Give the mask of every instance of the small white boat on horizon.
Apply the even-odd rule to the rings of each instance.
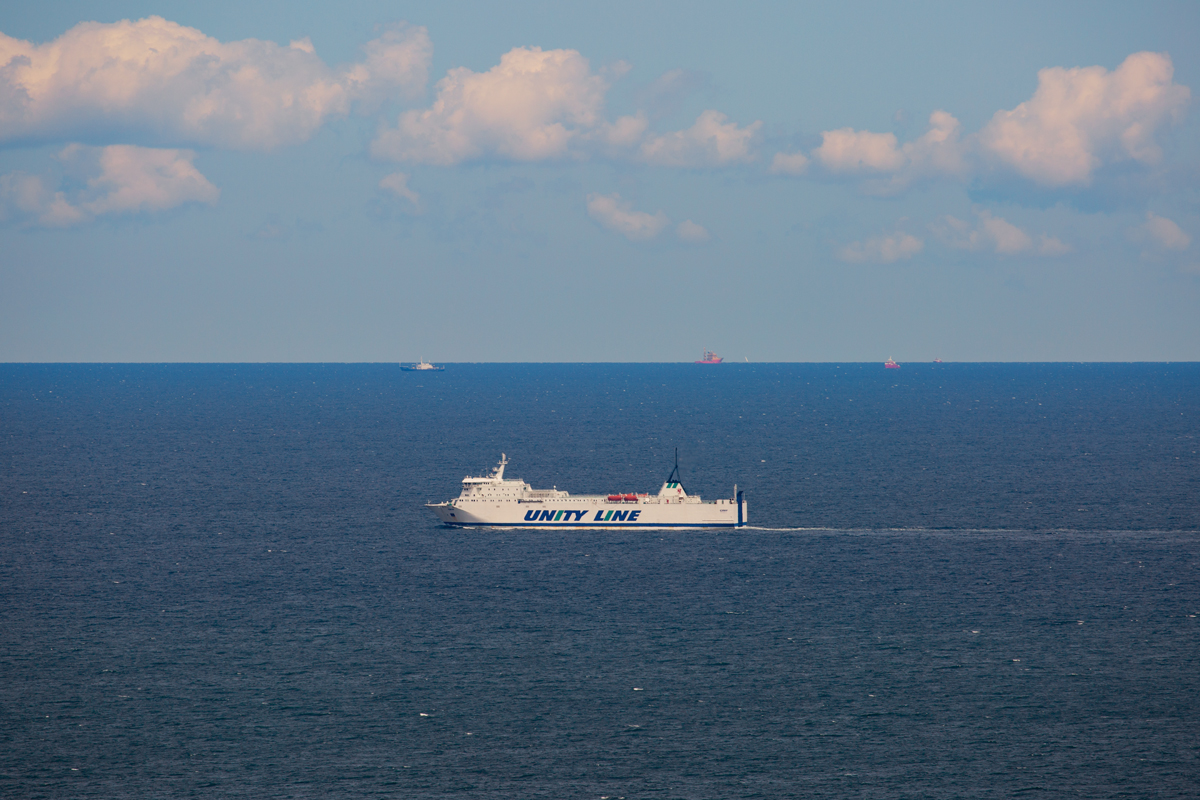
[[[442,371],[446,368],[440,366],[436,366],[422,359],[417,363],[401,363],[400,368],[405,371]]]

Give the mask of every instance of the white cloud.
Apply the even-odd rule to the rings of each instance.
[[[1191,237],[1185,232],[1172,220],[1147,212],[1145,223],[1130,230],[1130,237],[1136,241],[1141,241],[1150,243],[1161,249],[1177,251],[1187,250],[1191,243]]]
[[[982,150],[1031,181],[1044,186],[1080,185],[1089,183],[1095,170],[1104,164],[1130,159],[1146,164],[1156,164],[1162,154],[1154,136],[1163,125],[1179,120],[1190,99],[1189,88],[1173,83],[1173,63],[1165,53],[1141,52],[1131,55],[1112,73],[1100,66],[1066,69],[1059,66],[1038,71],[1038,88],[1031,99],[1008,111],[998,111],[977,137]]]
[[[762,122],[756,122],[740,129],[736,123],[726,121],[728,116],[714,110],[708,110],[701,113],[690,129],[659,135],[651,135],[641,144],[640,158],[650,164],[678,167],[707,167],[749,162],[755,158],[752,149]]]
[[[0,221],[18,221],[24,224],[45,227],[66,227],[84,221],[85,217],[83,212],[69,203],[63,192],[51,189],[43,178],[23,173],[9,173],[0,176]]]
[[[903,145],[902,150],[911,170],[922,175],[942,175],[963,176],[967,170],[965,149],[960,139],[961,124],[953,115],[941,110],[936,110],[931,114],[927,131],[918,139]]]
[[[621,234],[632,240],[646,240],[655,238],[670,221],[662,211],[652,214],[632,210],[632,204],[622,200],[619,194],[603,195],[593,193],[587,197],[587,207],[589,215],[603,226]]]
[[[264,149],[304,141],[331,117],[347,114],[355,101],[377,102],[383,94],[416,92],[424,87],[431,49],[425,28],[396,28],[366,45],[364,62],[331,70],[316,54],[307,38],[284,46],[252,39],[223,43],[191,28],[154,16],[136,21],[80,23],[52,41],[40,45],[0,35],[0,142],[137,141],[158,144],[195,144],[243,149]]]
[[[379,181],[379,187],[388,191],[399,198],[409,201],[415,209],[420,207],[420,198],[418,193],[411,189],[408,185],[409,176],[401,171],[387,175]]]
[[[1033,242],[1032,238],[1024,231],[1002,218],[992,216],[987,210],[977,211],[978,223],[974,228],[970,223],[951,216],[946,216],[931,228],[944,244],[956,249],[973,250],[990,249],[997,253],[1012,254],[1031,249]]]
[[[980,228],[986,239],[992,243],[996,252],[1000,254],[1015,254],[1031,249],[1033,243],[1031,238],[1026,232],[1004,219],[996,217],[985,211],[979,212]]]
[[[822,132],[823,144],[812,152],[813,157],[828,170],[835,173],[895,172],[905,165],[906,158],[898,148],[896,135],[889,133],[875,133],[868,131],[856,131],[850,128]]]
[[[863,242],[854,242],[838,250],[837,255],[840,260],[850,263],[891,263],[898,260],[911,258],[923,249],[924,243],[921,239],[898,230],[894,234],[870,238]]]
[[[192,164],[195,155],[192,151],[144,148],[128,145],[115,145],[102,148],[86,147],[77,144],[66,147],[58,156],[68,171],[84,178],[83,187],[71,192],[50,188],[46,178],[15,173],[0,176],[0,219],[16,221],[28,226],[65,227],[89,221],[98,216],[163,211],[191,202],[215,204],[220,192]]]
[[[97,195],[82,205],[90,214],[126,213],[144,211],[162,211],[190,202],[215,204],[220,192],[192,164],[195,154],[190,151],[145,148],[128,145],[115,145],[102,148],[85,148],[74,144],[62,153],[61,158],[80,158],[85,161],[95,158],[100,168],[100,175],[88,181],[89,188]]]
[[[804,174],[807,170],[810,160],[800,152],[790,153],[777,152],[774,156],[769,169],[770,173],[796,176]]]
[[[519,162],[561,158],[567,154],[572,141],[601,123],[607,80],[591,72],[588,61],[574,50],[548,50],[520,47],[503,54],[499,65],[482,74],[463,67],[452,69],[437,85],[437,98],[429,109],[404,112],[396,128],[384,128],[372,144],[372,153],[379,158],[449,165],[493,153]]]
[[[593,133],[592,138],[599,141],[611,155],[619,155],[635,147],[641,141],[648,127],[648,121],[645,115],[640,112],[635,115],[618,118],[614,123],[603,123],[597,131]]]
[[[676,229],[676,234],[681,241],[692,243],[701,243],[706,242],[711,238],[709,233],[706,228],[689,219],[680,223]]]
[[[610,121],[605,116],[605,100],[611,84],[607,75],[620,75],[623,68],[593,73],[588,60],[575,50],[543,50],[537,47],[519,47],[504,54],[498,65],[481,74],[464,67],[452,69],[437,85],[437,95],[431,107],[401,113],[395,127],[383,127],[371,145],[373,156],[388,160],[445,165],[491,157],[520,161],[541,161],[601,155],[619,160],[638,159],[654,165],[681,167],[712,167],[751,161],[760,122],[742,128],[715,110],[704,111],[690,129],[662,134],[648,133],[648,119],[644,111]]]
[[[1050,257],[1059,256],[1072,252],[1072,248],[1058,238],[1045,234],[1039,235],[1036,246],[1032,236],[1024,230],[1004,219],[993,215],[986,210],[979,210],[975,213],[978,219],[975,225],[948,215],[929,227],[943,244],[953,248],[972,251],[989,250],[1001,255],[1013,255],[1028,253]]]
[[[942,243],[955,249],[970,250],[976,250],[983,246],[983,235],[967,222],[950,215],[946,215],[930,226],[931,231]]]
[[[1054,237],[1043,234],[1039,237],[1038,254],[1045,256],[1052,257],[1064,255],[1073,252],[1073,248],[1056,237]]]
[[[1087,186],[1101,167],[1129,160],[1145,165],[1157,164],[1162,154],[1156,139],[1159,130],[1181,119],[1191,97],[1188,87],[1174,83],[1172,62],[1166,54],[1143,52],[1132,54],[1112,73],[1100,66],[1068,69],[1057,67],[1040,70],[1038,88],[1030,99],[1011,110],[1001,110],[977,133],[963,136],[959,120],[943,110],[932,113],[927,131],[915,141],[900,144],[894,134],[844,128],[823,132],[823,143],[809,154],[828,173],[864,180],[867,191],[886,194],[901,191],[921,179],[941,177],[967,181],[985,174],[988,169],[1010,170],[1041,187]],[[788,171],[773,163],[772,172]]]
[[[868,178],[866,188],[873,193],[893,194],[909,186],[916,180],[944,176],[965,176],[968,172],[967,149],[960,137],[960,122],[949,113],[939,110],[931,114],[927,131],[916,140],[900,145],[894,134],[855,130],[848,128],[823,132],[823,144],[811,152],[812,157],[829,173]],[[785,172],[781,165],[772,164],[772,172]]]
[[[364,44],[365,61],[343,69],[344,78],[357,101],[376,101],[395,94],[411,99],[419,96],[424,92],[428,78],[428,70],[432,57],[432,43],[425,28],[401,24],[388,27],[382,35]],[[309,52],[313,52],[309,43]]]

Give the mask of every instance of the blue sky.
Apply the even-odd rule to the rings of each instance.
[[[951,361],[1200,360],[1200,130],[1194,108],[1200,85],[1200,4],[1042,3],[841,3],[834,5],[695,3],[282,3],[64,2],[0,9],[0,361],[691,361],[706,347],[737,361]]]

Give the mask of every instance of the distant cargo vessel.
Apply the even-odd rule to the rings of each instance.
[[[748,518],[748,506],[743,494],[735,485],[733,498],[703,502],[700,497],[687,494],[679,478],[678,461],[657,495],[630,493],[616,493],[605,495],[573,495],[561,490],[536,490],[521,479],[504,479],[507,458],[503,453],[499,464],[487,477],[464,477],[460,497],[446,502],[426,504],[444,524],[456,527],[572,528],[585,529],[649,528],[660,529],[689,528],[732,528],[745,526]]]
[[[443,371],[445,367],[436,366],[430,363],[426,362],[423,359],[417,363],[400,364],[400,369],[407,371]]]
[[[704,349],[702,360],[695,361],[696,364],[716,364],[721,363],[723,359],[712,352]]]

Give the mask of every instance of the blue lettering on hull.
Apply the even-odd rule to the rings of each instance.
[[[531,522],[582,522],[587,510],[532,509],[527,511],[524,516],[524,521]],[[590,522],[613,523],[636,522],[643,510],[597,510]]]

